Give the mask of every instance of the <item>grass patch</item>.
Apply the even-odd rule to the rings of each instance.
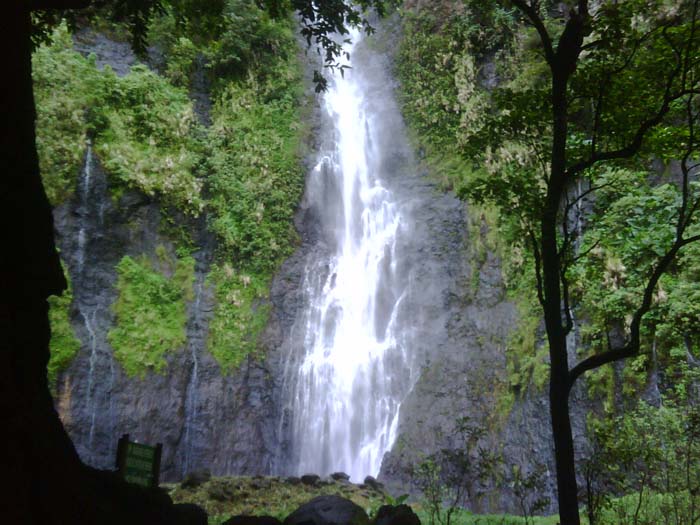
[[[126,255],[116,267],[118,275],[117,287],[119,296],[113,307],[117,319],[114,327],[108,332],[108,341],[113,348],[115,358],[121,364],[128,375],[144,377],[148,370],[162,372],[166,364],[165,354],[181,348],[186,343],[186,314],[185,301],[192,299],[194,259],[187,257],[173,261],[166,256],[164,248],[158,248],[158,261],[154,262],[144,255],[135,259]]]
[[[47,375],[49,384],[51,388],[55,387],[58,374],[67,367],[77,354],[81,347],[81,342],[76,336],[70,321],[70,312],[73,299],[72,286],[68,280],[68,288],[59,296],[52,296],[48,297],[49,311],[49,320],[51,329],[50,350],[50,357],[47,367]]]
[[[292,483],[287,480],[293,478],[263,477],[231,477],[215,478],[193,489],[184,489],[177,485],[165,485],[175,503],[194,503],[203,507],[210,516],[209,524],[221,523],[233,515],[269,515],[277,517],[282,520],[302,504],[320,495],[338,495],[349,499],[370,513],[375,512],[384,501],[384,495],[376,490],[347,482],[327,480],[312,486],[299,483],[298,479]]]
[[[364,509],[372,519],[381,505],[388,504],[390,498],[384,493],[364,485],[358,485],[344,481],[322,480],[314,486],[302,484],[292,478],[268,477],[259,476],[253,477],[215,477],[195,488],[184,488],[176,484],[162,484],[175,503],[195,503],[205,509],[209,515],[209,523],[214,525],[222,523],[233,515],[268,515],[276,517],[282,521],[301,505],[320,495],[337,495],[349,499]],[[556,525],[559,516],[535,517],[528,522],[523,517],[508,515],[476,515],[464,509],[457,509],[452,517],[452,525]],[[424,525],[430,525],[429,512],[418,502],[409,503]]]
[[[213,316],[209,324],[208,348],[225,373],[237,369],[247,356],[260,358],[259,336],[267,323],[269,312],[269,306],[266,302],[269,287],[270,277],[236,271],[230,264],[215,265],[208,278],[209,284],[213,284],[215,288],[216,305]]]
[[[527,519],[520,516],[505,514],[474,514],[465,509],[457,509],[451,517],[450,524],[453,525],[557,525],[559,521],[558,515],[540,517],[542,516],[531,517]],[[427,525],[431,524],[428,512],[424,510],[418,505],[412,505],[422,524]]]

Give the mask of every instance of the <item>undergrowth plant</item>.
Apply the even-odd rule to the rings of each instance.
[[[649,525],[653,524],[676,525],[694,525],[700,522],[700,409],[688,398],[676,400],[666,399],[660,407],[654,407],[641,400],[631,414],[594,422],[594,453],[587,461],[587,478],[585,498],[590,525]]]
[[[186,342],[186,301],[192,300],[193,287],[194,258],[190,257],[172,260],[161,246],[158,251],[156,262],[145,255],[135,258],[125,255],[117,266],[118,279],[117,284],[118,296],[113,308],[117,323],[108,333],[107,338],[114,351],[114,356],[128,375],[143,377],[147,371],[163,372],[166,365],[166,354],[180,350]]]
[[[47,367],[47,375],[50,388],[55,388],[59,372],[63,371],[77,354],[81,347],[81,341],[77,338],[71,323],[71,316],[73,297],[71,282],[68,278],[68,288],[59,296],[52,296],[48,297],[49,309],[49,320],[51,331],[51,337],[49,345],[50,351],[50,357]]]

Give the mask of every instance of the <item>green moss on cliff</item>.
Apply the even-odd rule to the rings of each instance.
[[[210,226],[220,239],[225,250],[233,256],[238,266],[246,266],[258,273],[271,271],[282,258],[289,255],[297,237],[291,221],[303,189],[303,176],[299,156],[299,115],[293,93],[287,98],[263,102],[252,86],[230,85],[216,102],[214,122],[211,132],[212,157],[210,161],[214,171],[210,179],[211,198],[210,202],[214,215]]]
[[[155,262],[144,255],[135,259],[126,255],[117,266],[118,278],[118,297],[113,307],[117,323],[109,332],[107,338],[114,351],[114,356],[129,376],[138,375],[143,377],[148,370],[162,372],[166,364],[165,354],[179,349],[186,343],[186,299],[191,301],[194,265],[194,258],[187,257],[174,261],[167,256],[164,249],[159,248]]]
[[[269,287],[269,277],[235,270],[229,263],[213,267],[209,277],[209,283],[215,287],[216,307],[209,325],[208,348],[219,364],[223,372],[227,373],[237,368],[246,357],[260,358],[259,337],[268,320],[269,306],[266,301]]]
[[[480,69],[487,57],[498,57],[500,70],[506,68],[513,59],[506,59],[514,37],[512,16],[493,3],[467,2],[447,8],[444,3],[428,5],[405,12],[403,21],[404,33],[398,50],[396,71],[401,84],[400,99],[404,116],[412,133],[414,144],[422,154],[426,168],[445,190],[453,190],[468,202],[469,223],[468,230],[471,294],[475,299],[478,295],[482,268],[489,256],[498,258],[507,297],[517,305],[520,320],[505,343],[506,366],[497,389],[496,409],[501,417],[507,416],[518,393],[522,393],[531,385],[541,389],[547,378],[547,352],[538,333],[540,317],[536,299],[532,294],[534,287],[533,265],[523,241],[516,228],[491,204],[478,204],[473,201],[471,189],[482,177],[495,176],[491,171],[503,166],[485,166],[476,160],[470,139],[482,128],[488,109],[488,94],[479,84]],[[505,156],[512,160],[518,158],[520,152],[510,151]],[[479,24],[486,19],[489,24]]]
[[[297,241],[297,235],[292,223],[293,215],[302,193],[304,178],[299,158],[300,134],[297,86],[299,81],[293,62],[276,82],[289,82],[290,88],[267,101],[263,97],[270,86],[260,86],[253,83],[231,83],[221,94],[214,107],[214,122],[210,132],[212,151],[210,161],[213,171],[210,180],[212,216],[211,227],[221,242],[220,261],[209,278],[215,284],[217,305],[210,326],[209,349],[224,370],[230,370],[238,366],[247,355],[257,356],[258,336],[266,324],[269,307],[266,303],[270,280],[279,263],[291,253]]]
[[[207,57],[218,76],[214,84],[211,128],[207,129],[206,169],[209,174],[207,185],[210,230],[215,233],[219,241],[218,259],[208,279],[215,288],[216,307],[209,327],[209,350],[225,372],[233,370],[249,355],[260,358],[259,336],[267,322],[269,309],[267,297],[272,275],[282,260],[291,254],[298,241],[292,218],[303,193],[304,175],[301,162],[303,128],[301,113],[302,82],[297,43],[293,34],[294,21],[289,19],[272,20],[254,4],[244,1],[236,15],[247,20],[248,41],[257,45],[238,49],[241,26],[226,26],[217,45],[205,42],[200,44],[200,53]],[[246,61],[232,62],[231,56],[247,56]]]
[[[199,152],[201,148],[197,124],[186,90],[173,86],[166,80],[142,65],[132,67],[130,74],[120,79],[107,70],[103,75],[104,87],[104,106],[93,110],[101,113],[100,117],[105,126],[96,136],[96,150],[106,169],[126,186],[139,189],[148,195],[161,197],[165,202],[194,215],[198,214],[205,206],[201,194],[202,181],[197,175],[196,165],[200,158]]]
[[[51,203],[58,204],[71,195],[75,188],[77,176],[83,159],[89,126],[86,111],[95,105],[100,75],[92,61],[84,58],[73,50],[71,37],[65,26],[55,30],[53,45],[42,46],[34,53],[33,60],[34,91],[37,109],[37,147],[41,171],[46,192]]]
[[[70,312],[73,299],[72,288],[69,280],[69,287],[61,296],[52,296],[48,297],[49,309],[49,320],[51,329],[50,350],[50,358],[47,367],[47,375],[50,387],[54,387],[59,373],[67,367],[77,354],[81,347],[81,342],[76,336],[70,321]]]

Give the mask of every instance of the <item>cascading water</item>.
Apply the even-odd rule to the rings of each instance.
[[[86,147],[86,156],[82,176],[81,200],[80,204],[81,216],[86,219],[88,214],[89,200],[92,179],[93,159],[92,145],[89,140]],[[77,260],[77,271],[78,275],[82,275],[84,269],[85,255],[85,250],[87,242],[86,224],[86,220],[81,220],[80,227],[78,233],[78,244],[76,256]]]
[[[308,259],[304,281],[306,307],[295,326],[303,334],[296,360],[287,370],[293,468],[300,474],[312,472],[324,475],[336,471],[346,472],[355,481],[378,474],[382,459],[395,441],[400,404],[410,387],[409,356],[400,324],[402,301],[407,292],[407,277],[397,270],[397,241],[403,229],[402,210],[384,178],[389,156],[396,156],[398,152],[383,150],[381,134],[385,132],[380,97],[392,95],[377,92],[376,86],[387,86],[387,79],[371,77],[357,60],[359,34],[355,33],[344,49],[353,56],[352,68],[333,76],[323,100],[327,142],[321,149],[317,164],[307,180],[307,197],[310,207],[317,209],[325,233],[323,254]]]
[[[188,383],[185,403],[184,450],[184,454],[181,471],[183,476],[189,472],[193,463],[195,426],[197,422],[198,410],[199,364],[198,350],[201,345],[199,341],[195,341],[191,336],[188,342],[192,364],[190,378]],[[190,312],[192,328],[197,329],[204,323],[203,314],[201,307],[201,300],[205,283],[205,277],[203,273],[199,273],[196,277],[194,285],[194,302],[190,308]]]
[[[82,457],[92,465],[101,466],[105,464],[104,459],[97,450],[97,443],[103,442],[106,435],[112,442],[116,423],[114,402],[115,363],[105,339],[106,332],[105,325],[110,321],[94,295],[97,289],[99,294],[103,289],[94,286],[92,262],[95,256],[94,246],[99,240],[104,219],[104,209],[107,196],[103,173],[97,170],[91,142],[87,142],[84,165],[79,182],[78,200],[76,209],[77,229],[75,257],[70,264],[74,283],[82,283],[74,288],[74,299],[84,330],[82,340],[87,352],[88,372],[82,401],[87,420],[85,428],[88,430],[85,442],[77,444]]]
[[[89,339],[89,349],[90,347],[89,362],[88,381],[86,397],[86,405],[90,419],[90,427],[88,444],[92,446],[94,442],[95,423],[97,411],[95,376],[95,371],[98,359],[97,342],[97,338],[95,330],[95,319],[97,310],[93,310],[90,316],[81,311],[84,323]]]

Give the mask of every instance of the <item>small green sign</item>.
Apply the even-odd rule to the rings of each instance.
[[[153,446],[129,441],[129,435],[125,434],[120,438],[117,453],[117,468],[125,481],[146,487],[157,487],[158,483],[162,445],[160,444]]]

